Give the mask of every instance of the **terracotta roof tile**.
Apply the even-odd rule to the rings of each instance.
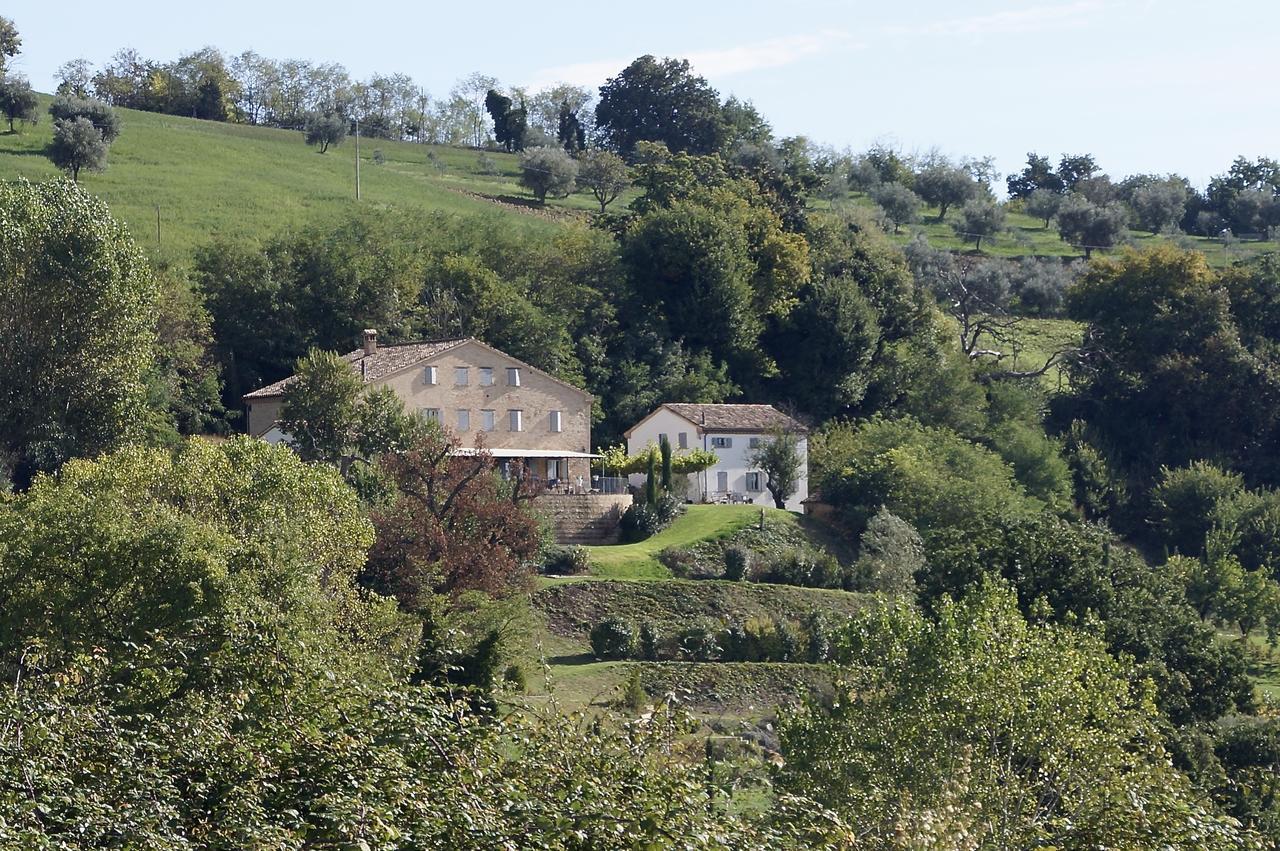
[[[380,345],[372,355],[365,355],[363,348],[342,355],[362,377],[366,383],[377,381],[423,360],[435,357],[460,344],[466,342],[471,338],[459,338],[395,345]],[[290,376],[244,395],[243,399],[259,399],[280,396],[295,378]]]
[[[804,434],[808,431],[802,424],[769,405],[761,404],[712,404],[690,403],[665,403],[664,407],[709,432],[768,432],[779,428],[785,431]]]

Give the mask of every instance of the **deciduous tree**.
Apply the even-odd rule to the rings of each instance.
[[[6,381],[0,397],[0,445],[7,471],[24,484],[36,470],[52,470],[72,456],[94,456],[138,437],[147,409],[144,380],[153,363],[157,286],[146,261],[124,227],[112,218],[105,204],[64,180],[35,185],[20,181],[0,186],[0,208],[9,226],[0,247],[0,372],[23,379]],[[79,119],[89,133],[98,134],[87,120]]]
[[[596,112],[596,128],[605,144],[624,157],[631,158],[639,141],[662,142],[672,151],[711,155],[722,148],[727,135],[725,120],[718,94],[705,79],[693,73],[687,60],[658,59],[650,54],[637,59],[601,87]]]
[[[839,699],[826,704],[810,702],[802,712],[781,719],[780,732],[786,763],[779,782],[783,789],[805,793],[855,823],[871,843],[892,847],[900,836],[939,847],[1002,847],[1175,844],[1223,850],[1249,846],[1256,839],[1204,802],[1201,794],[1173,766],[1162,745],[1161,723],[1145,680],[1135,679],[1129,665],[1113,658],[1100,638],[1070,628],[1026,621],[1011,590],[988,582],[959,601],[941,600],[931,621],[907,604],[859,616],[835,638]]]
[[[778,509],[786,509],[786,503],[796,492],[805,462],[799,447],[799,437],[791,431],[775,430],[748,456],[748,465],[766,474],[766,485]]]
[[[12,20],[0,15],[0,76],[6,71],[7,61],[19,53],[22,45],[22,40]]]
[[[508,468],[505,480],[486,451],[459,452],[459,441],[437,426],[424,429],[410,449],[383,455],[380,466],[393,481],[399,494],[390,506],[373,512],[373,520],[377,535],[361,580],[368,588],[396,597],[404,608],[412,610],[425,606],[429,594],[456,594],[475,589],[497,597],[528,588],[532,561],[541,546],[537,520],[521,506],[529,496],[527,477],[518,464]]]

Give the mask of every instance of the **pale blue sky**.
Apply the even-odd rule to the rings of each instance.
[[[1280,156],[1280,3],[1275,0],[1062,0],[883,3],[825,0],[708,2],[661,0],[622,4],[591,2],[355,2],[247,0],[195,3],[9,1],[0,13],[14,19],[25,41],[16,65],[41,90],[52,90],[54,70],[65,60],[80,56],[99,63],[126,45],[159,60],[212,44],[231,54],[251,48],[267,56],[342,62],[354,76],[407,72],[435,95],[469,72],[482,70],[508,84],[533,85],[563,80],[595,86],[643,53],[687,57],[720,91],[753,100],[781,135],[804,134],[823,144],[861,149],[878,140],[909,150],[939,149],[953,155],[995,155],[1002,174],[1018,168],[1029,149],[1049,154],[1092,152],[1113,177],[1139,171],[1179,171],[1201,184],[1238,154]]]

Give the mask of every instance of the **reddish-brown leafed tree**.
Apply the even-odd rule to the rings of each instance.
[[[408,451],[385,454],[379,463],[397,485],[398,495],[393,504],[372,514],[377,535],[362,577],[362,583],[373,590],[396,597],[404,609],[419,609],[428,593],[451,594],[474,589],[500,597],[527,588],[531,578],[530,562],[540,550],[540,536],[537,521],[521,504],[528,499],[526,471],[512,468],[505,480],[498,475],[493,458],[480,447],[473,453],[457,454],[458,440],[442,430],[431,428]]]

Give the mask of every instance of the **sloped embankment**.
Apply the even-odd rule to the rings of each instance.
[[[583,580],[559,583],[542,589],[533,594],[533,608],[545,614],[549,631],[558,636],[585,641],[592,627],[606,618],[615,617],[638,623],[648,621],[659,628],[674,632],[699,622],[740,623],[752,617],[798,620],[815,611],[840,619],[850,616],[874,600],[873,596],[837,591],[743,582],[674,580],[662,581]]]

